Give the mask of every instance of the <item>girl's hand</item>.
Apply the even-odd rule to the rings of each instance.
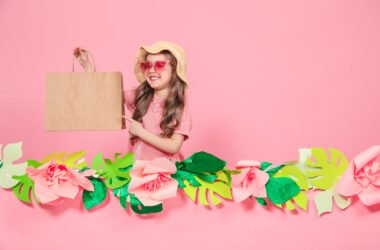
[[[78,47],[74,49],[73,54],[76,58],[77,60],[82,66],[86,72],[94,72],[94,70],[93,66],[90,62],[88,56],[88,52],[84,49]]]
[[[144,129],[141,123],[137,121],[132,119],[133,118],[126,118],[126,120],[130,122],[129,129],[129,133],[135,136],[141,137],[140,136],[141,133]]]

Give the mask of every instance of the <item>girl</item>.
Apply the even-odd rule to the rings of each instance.
[[[125,104],[127,108],[132,114],[132,118],[126,118],[129,123],[130,142],[135,155],[135,159],[144,160],[151,160],[158,157],[166,157],[174,161],[182,161],[184,158],[180,150],[183,142],[189,138],[191,127],[191,117],[186,99],[187,82],[185,78],[186,64],[186,57],[183,50],[179,45],[165,41],[160,41],[151,45],[143,46],[139,48],[135,62],[134,69],[136,77],[140,84],[138,87],[132,88],[124,91]],[[88,60],[87,51],[76,47],[74,54],[79,62],[87,72],[93,72],[94,70]]]

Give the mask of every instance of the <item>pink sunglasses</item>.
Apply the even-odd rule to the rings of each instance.
[[[160,73],[165,69],[168,64],[169,61],[157,61],[153,63],[148,61],[146,62],[141,62],[140,65],[141,70],[146,73],[150,71],[152,67],[154,67],[154,71],[158,73]]]

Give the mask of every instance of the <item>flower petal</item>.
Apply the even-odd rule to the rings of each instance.
[[[144,184],[154,180],[158,177],[158,174],[150,174],[152,175],[147,175],[141,178],[137,178],[137,177],[131,179],[130,183],[129,184],[128,190],[131,192],[133,192],[133,190],[143,185]]]
[[[163,186],[155,192],[151,193],[151,198],[155,200],[160,201],[171,198],[175,197],[177,193],[178,183],[177,181],[173,179],[174,180],[170,181]]]
[[[34,184],[34,188],[35,194],[38,200],[43,204],[51,202],[59,198],[59,196],[54,193],[50,188],[44,185],[38,181],[37,180]]]
[[[336,186],[336,191],[340,194],[344,196],[352,196],[357,194],[363,190],[363,187],[359,184],[358,184],[354,178],[354,170],[355,172],[354,162],[350,162],[350,163],[341,177],[340,177]]]
[[[94,191],[94,187],[90,180],[85,176],[80,173],[74,171],[70,171],[70,168],[69,171],[68,175],[69,181],[78,186],[80,186],[85,189],[89,191]]]
[[[162,203],[162,201],[155,200],[151,198],[151,194],[147,191],[143,190],[143,191],[137,192],[136,191],[135,196],[141,201],[144,206],[154,206]]]
[[[159,157],[149,162],[148,163],[144,169],[143,172],[143,174],[159,173],[169,173],[169,174],[177,172],[176,171],[176,167],[174,163],[167,158],[163,157]]]
[[[260,168],[260,162],[253,160],[240,160],[237,164],[237,168],[244,167],[256,167]]]
[[[234,175],[232,175],[232,185],[236,187],[239,187],[242,182],[246,176],[247,174],[250,170],[250,168],[248,167],[240,169],[238,169],[242,172],[241,173]]]
[[[362,152],[354,158],[355,166],[355,174],[364,167],[367,166],[368,163],[380,155],[380,146],[373,146]]]
[[[232,188],[233,198],[235,202],[240,202],[246,199],[250,196],[252,195],[252,190],[245,189],[241,187],[234,187]]]
[[[380,188],[378,188],[372,185],[369,185],[367,188],[360,193],[358,195],[359,199],[361,200],[364,205],[369,206],[380,203]]]
[[[77,194],[79,191],[79,187],[73,184],[68,181],[62,183],[53,185],[51,188],[51,189],[56,195],[67,198],[74,199]]]

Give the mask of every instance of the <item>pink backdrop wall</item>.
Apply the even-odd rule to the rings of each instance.
[[[137,46],[164,39],[182,44],[189,58],[188,74],[193,125],[192,136],[183,148],[186,155],[203,149],[226,160],[231,167],[240,159],[253,159],[278,163],[298,157],[298,149],[302,147],[335,147],[341,149],[351,159],[362,150],[379,143],[380,133],[379,89],[380,29],[380,2],[375,0],[349,1],[221,1],[178,1],[174,0],[116,1],[53,1],[49,0],[21,1],[0,0],[0,144],[24,141],[24,159],[39,159],[52,152],[61,151],[71,152],[86,149],[89,160],[96,152],[103,152],[107,157],[126,150],[128,133],[124,131],[110,132],[44,132],[44,115],[45,77],[47,72],[71,70],[71,51],[78,44],[94,52],[99,71],[122,71],[125,85],[136,85],[132,67]],[[164,213],[143,217],[122,209],[111,193],[106,205],[87,213],[81,204],[79,198],[56,208],[23,205],[10,191],[0,190],[0,249],[78,249],[84,247],[95,249],[166,249],[183,248],[253,249],[253,247],[299,249],[379,249],[378,228],[380,221],[380,206],[366,208],[357,201],[344,212],[334,207],[334,212],[318,218],[313,202],[309,203],[309,212],[290,212],[273,207],[264,208],[251,201],[235,204],[226,202],[224,206],[207,209],[180,195],[164,204]]]

